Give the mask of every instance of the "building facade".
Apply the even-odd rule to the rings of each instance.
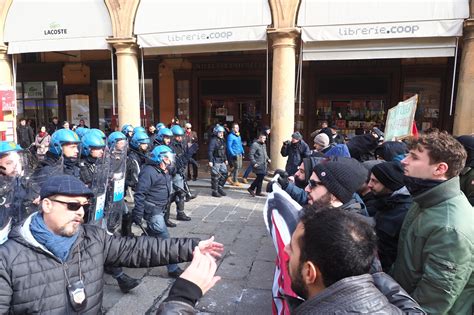
[[[407,2],[409,14],[400,2],[388,1],[386,8],[378,8],[373,0],[352,1],[350,5],[320,0],[245,0],[194,2],[183,0],[86,0],[70,2],[0,0],[0,9],[2,45],[0,49],[0,86],[6,89],[15,87],[16,109],[2,111],[6,136],[20,117],[28,118],[34,128],[48,123],[54,115],[77,124],[82,118],[87,125],[111,131],[126,123],[145,126],[159,122],[169,123],[173,117],[193,124],[203,146],[207,144],[210,128],[217,123],[240,122],[244,141],[251,142],[261,125],[271,125],[272,133],[270,146],[273,167],[283,167],[285,160],[278,154],[282,142],[297,128],[307,137],[325,121],[334,124],[345,134],[354,134],[356,129],[384,123],[388,109],[414,94],[420,95],[415,119],[420,130],[435,127],[459,134],[474,133],[474,60],[472,9],[468,0],[445,0],[432,3],[424,1]]]

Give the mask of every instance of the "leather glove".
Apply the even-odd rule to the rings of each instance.
[[[266,192],[269,193],[273,192],[273,184],[276,182],[272,181],[269,181],[267,184],[266,188]]]
[[[291,143],[289,142],[291,141],[287,140],[283,142],[284,145],[288,145]]]
[[[278,178],[278,182],[282,189],[285,190],[287,187],[289,183],[288,177],[288,173],[286,171],[284,172],[275,172],[281,176]]]
[[[139,226],[142,224],[142,218],[141,218],[137,216],[132,216],[132,219],[133,223],[134,223]]]

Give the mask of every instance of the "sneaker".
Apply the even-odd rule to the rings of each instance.
[[[253,198],[254,196],[255,198],[255,192],[249,187],[247,190]]]
[[[182,269],[178,267],[175,271],[171,272],[168,272],[168,276],[172,278],[178,278],[183,272],[183,270]]]
[[[238,187],[242,186],[241,185],[238,181],[235,181],[233,185],[233,186]]]
[[[242,183],[247,184],[248,184],[248,180],[246,178],[242,178]]]
[[[134,288],[138,286],[141,282],[141,280],[132,278],[129,276],[125,274],[122,274],[121,276],[116,279],[118,283],[120,289],[123,293],[127,293]]]
[[[228,184],[233,185],[234,183],[232,179],[230,178],[227,179]]]

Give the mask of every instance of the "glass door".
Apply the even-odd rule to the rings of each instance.
[[[65,100],[66,98],[66,105],[67,119],[69,123],[77,126],[82,119],[84,121],[85,125],[90,127],[90,114],[89,103],[90,97],[86,94],[72,94],[70,95],[66,95]]]

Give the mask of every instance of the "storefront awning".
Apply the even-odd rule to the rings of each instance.
[[[145,49],[145,54],[171,54],[262,49],[266,49],[266,34],[267,26],[271,24],[271,15],[268,0],[212,0],[200,1],[178,0],[141,0],[135,20],[135,33],[138,39],[138,44]]]
[[[404,58],[454,56],[455,46],[456,37],[462,36],[463,20],[469,17],[469,0],[318,0],[303,0],[298,14],[298,24],[302,29],[302,39],[304,43],[303,55],[305,60],[369,59],[380,58]]]
[[[106,38],[112,35],[112,26],[110,16],[103,0],[83,0],[79,1],[49,0],[13,0],[7,15],[5,24],[4,41],[8,43],[8,54],[53,51],[87,50],[108,49]]]

